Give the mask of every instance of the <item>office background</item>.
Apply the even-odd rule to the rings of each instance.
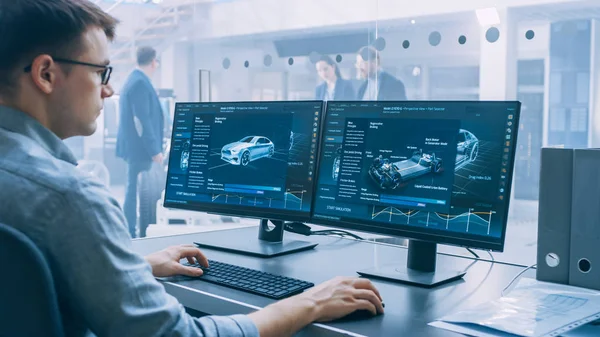
[[[117,31],[118,36],[111,50],[111,63],[116,68],[111,80],[117,95],[106,102],[98,131],[93,137],[69,139],[68,143],[79,158],[99,167],[117,200],[124,201],[125,164],[114,156],[114,147],[118,121],[118,93],[129,72],[135,67],[135,50],[137,46],[152,45],[158,52],[161,66],[153,81],[160,94],[165,112],[172,114],[175,101],[257,101],[314,99],[315,89],[321,82],[314,64],[323,53],[335,60],[344,78],[350,80],[357,92],[362,82],[355,66],[357,50],[368,45],[380,50],[382,68],[404,82],[409,100],[518,100],[523,102],[505,252],[493,254],[497,260],[525,265],[535,264],[537,242],[537,204],[539,181],[540,147],[557,145],[582,148],[600,146],[600,2],[592,0],[421,0],[161,0],[95,0],[99,5],[122,21]],[[175,234],[185,231],[203,231],[203,225],[152,225],[147,232],[152,236]],[[470,254],[456,249],[459,254]]]

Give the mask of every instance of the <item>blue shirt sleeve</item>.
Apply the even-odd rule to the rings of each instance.
[[[63,294],[62,305],[77,313],[86,326],[98,337],[142,336],[146,337],[171,336],[200,336],[259,337],[258,329],[247,316],[239,315],[224,317],[208,316],[197,319],[188,315],[181,304],[165,291],[164,287],[153,277],[150,266],[143,257],[133,252],[124,216],[118,203],[110,196],[109,191],[93,178],[76,179],[75,186],[62,194],[58,203],[61,207],[47,232],[48,251],[58,293]]]

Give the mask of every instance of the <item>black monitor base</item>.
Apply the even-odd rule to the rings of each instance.
[[[461,279],[467,272],[447,269],[436,269],[437,247],[436,243],[432,243],[409,240],[408,259],[407,267],[397,265],[379,266],[364,270],[356,271],[360,276],[379,278],[428,288],[432,288],[444,284]]]
[[[283,240],[284,226],[283,221],[262,219],[259,231],[258,239],[253,238],[232,236],[229,231],[220,231],[203,233],[201,239],[194,242],[198,247],[207,248],[258,257],[266,258],[279,256],[292,253],[312,249],[318,244],[299,240]],[[269,227],[269,221],[274,225]]]

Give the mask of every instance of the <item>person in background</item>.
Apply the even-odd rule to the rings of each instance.
[[[381,64],[380,53],[373,47],[367,46],[360,49],[356,56],[356,67],[361,78],[365,80],[358,91],[357,100],[373,100],[382,101],[405,100],[407,99],[405,87],[402,81],[396,78],[392,75],[382,69]]]
[[[315,98],[318,100],[322,100],[326,101],[331,100],[355,100],[355,92],[351,82],[342,78],[341,73],[337,65],[332,58],[326,55],[323,55],[316,64],[316,69],[320,78],[325,82],[321,84],[316,88]]]
[[[203,275],[202,269],[184,266],[179,260],[184,259],[208,267],[208,260],[198,248],[188,245],[170,247],[144,257],[134,251],[122,210],[107,188],[95,177],[77,168],[77,161],[63,140],[71,137],[92,135],[96,130],[104,99],[112,96],[109,43],[114,39],[117,20],[88,0],[20,0],[16,1],[0,1],[0,81],[0,207],[0,221],[26,235],[42,252],[52,274],[65,336],[132,337],[184,336],[197,337],[259,337],[291,336],[308,324],[341,318],[357,310],[367,310],[374,315],[384,311],[380,293],[369,280],[353,277],[332,279],[299,294],[245,315],[191,317],[176,299],[154,278],[181,275],[196,277]]]
[[[137,51],[137,62],[138,66],[128,77],[121,91],[119,101],[120,117],[116,148],[116,155],[124,159],[127,163],[127,177],[125,199],[123,207],[131,238],[136,238],[137,210],[137,187],[138,177],[141,173],[150,169],[153,162],[163,164],[163,147],[164,117],[159,99],[151,80],[159,65],[156,55],[156,51],[150,47],[140,47]]]

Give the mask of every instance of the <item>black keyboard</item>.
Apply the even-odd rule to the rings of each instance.
[[[314,286],[313,283],[247,268],[215,261],[209,259],[209,268],[205,268],[197,264],[191,265],[186,263],[185,265],[201,268],[205,273],[197,279],[252,293],[279,300],[303,292],[304,290]]]

